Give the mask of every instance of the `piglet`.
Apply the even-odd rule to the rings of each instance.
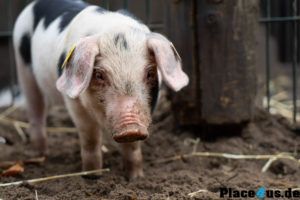
[[[102,133],[110,134],[115,141],[120,143],[126,176],[132,178],[143,176],[142,161],[142,155],[139,141],[147,138],[149,134],[148,129],[151,122],[151,114],[159,97],[159,90],[162,80],[174,91],[178,91],[189,83],[188,77],[182,70],[180,57],[171,42],[161,34],[151,32],[148,27],[124,10],[113,12],[108,11],[100,7],[91,5],[79,0],[38,0],[29,4],[19,16],[15,24],[13,35],[13,40],[19,81],[27,103],[28,116],[30,124],[30,139],[32,144],[40,154],[45,154],[47,150],[47,143],[45,127],[46,123],[46,107],[51,103],[65,103],[67,109],[79,132],[83,170],[92,170],[102,168]]]

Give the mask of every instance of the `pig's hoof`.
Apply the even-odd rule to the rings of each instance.
[[[141,177],[145,177],[144,176],[143,170],[138,170],[136,171],[126,172],[126,180],[128,181],[132,181],[137,178]]]
[[[31,144],[35,150],[39,155],[40,156],[45,156],[47,153],[48,147],[47,142],[47,138],[43,137],[36,138],[34,137],[30,137],[30,140]]]
[[[148,132],[142,132],[137,130],[133,130],[131,131],[125,131],[118,134],[115,134],[113,137],[116,142],[121,143],[125,143],[134,142],[140,140],[145,140],[148,136]]]

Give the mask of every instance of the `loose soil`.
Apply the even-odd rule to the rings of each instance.
[[[252,190],[256,191],[260,188],[284,190],[288,188],[300,188],[300,174],[299,165],[292,161],[283,159],[275,161],[265,173],[260,172],[268,160],[234,160],[225,158],[203,157],[192,157],[161,163],[152,163],[160,159],[176,155],[191,153],[195,147],[198,152],[216,152],[238,154],[253,154],[257,155],[276,154],[283,152],[300,153],[300,135],[295,132],[289,130],[289,123],[283,118],[279,116],[271,116],[267,112],[257,109],[253,122],[246,124],[240,133],[231,134],[231,128],[221,129],[223,128],[214,129],[208,133],[195,127],[191,128],[180,128],[175,126],[176,122],[170,112],[169,103],[160,103],[154,116],[154,123],[151,129],[152,135],[142,144],[144,163],[144,171],[145,177],[129,181],[124,176],[120,153],[112,140],[105,142],[108,152],[104,153],[104,168],[108,168],[112,171],[104,173],[99,179],[87,179],[80,176],[53,180],[31,184],[26,183],[16,186],[0,187],[0,199],[4,200],[19,199],[36,199],[36,191],[39,200],[48,199],[170,199],[220,199],[220,187],[230,187],[236,190]],[[44,163],[26,165],[24,172],[18,175],[7,177],[0,177],[0,183],[4,183],[77,172],[81,172],[81,161],[78,135],[74,133],[48,133],[49,153]],[[31,158],[33,154],[29,144],[24,144],[13,126],[0,124],[0,136],[7,138],[14,144],[10,145],[0,143],[0,161],[14,161]],[[74,127],[65,109],[61,107],[54,107],[49,110],[47,121],[48,126],[55,126]],[[9,115],[10,118],[27,121],[25,110],[20,108]],[[202,189],[208,191],[199,193],[192,198],[188,194]],[[195,146],[194,144],[197,138],[202,140]],[[0,111],[5,111],[4,107]]]

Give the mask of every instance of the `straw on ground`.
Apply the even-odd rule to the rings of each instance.
[[[94,174],[104,172],[108,172],[111,170],[107,168],[104,169],[102,169],[87,171],[82,172],[67,174],[59,175],[47,177],[34,179],[21,181],[6,183],[4,183],[0,184],[0,187],[3,187],[13,185],[19,185],[23,183],[34,183],[46,181],[51,180],[63,178],[69,177],[80,176]]]
[[[209,191],[205,189],[200,189],[200,190],[193,192],[189,193],[188,196],[190,197],[194,197],[198,194],[201,193],[205,193]]]
[[[5,111],[0,114],[0,123],[14,126],[17,130],[18,134],[20,134],[20,136],[24,141],[24,137],[20,129],[23,128],[27,129],[30,127],[29,123],[9,118],[8,115],[17,109],[18,109],[18,107],[12,106],[8,108]],[[45,129],[49,132],[57,133],[58,132],[77,132],[76,128],[70,127],[48,127]]]
[[[191,157],[215,157],[233,159],[256,159],[254,160],[261,159],[286,159],[291,160],[298,164],[300,164],[300,160],[298,160],[293,156],[289,154],[291,153],[281,153],[274,155],[249,155],[233,154],[225,153],[207,152],[193,152],[189,154],[178,155],[167,158],[160,159],[153,161],[149,162],[149,164],[159,163],[163,163],[171,161],[180,160]]]

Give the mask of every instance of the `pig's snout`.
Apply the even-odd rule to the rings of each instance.
[[[147,138],[149,134],[148,132],[149,120],[147,120],[146,113],[142,108],[137,102],[136,98],[130,97],[124,97],[119,100],[119,101],[117,105],[119,112],[118,116],[115,116],[116,118],[113,129],[113,137],[115,141],[120,143],[133,142],[139,140],[143,140]]]
[[[147,138],[149,134],[147,130],[147,127],[141,122],[139,118],[136,117],[126,116],[118,123],[118,126],[113,134],[113,137],[116,142],[124,143],[127,142],[133,142],[139,140],[143,140]]]
[[[113,137],[116,142],[123,143],[134,142],[139,140],[143,140],[147,138],[148,136],[149,135],[147,130],[143,129],[140,128],[133,125],[129,125],[123,132],[114,134],[114,136]]]

